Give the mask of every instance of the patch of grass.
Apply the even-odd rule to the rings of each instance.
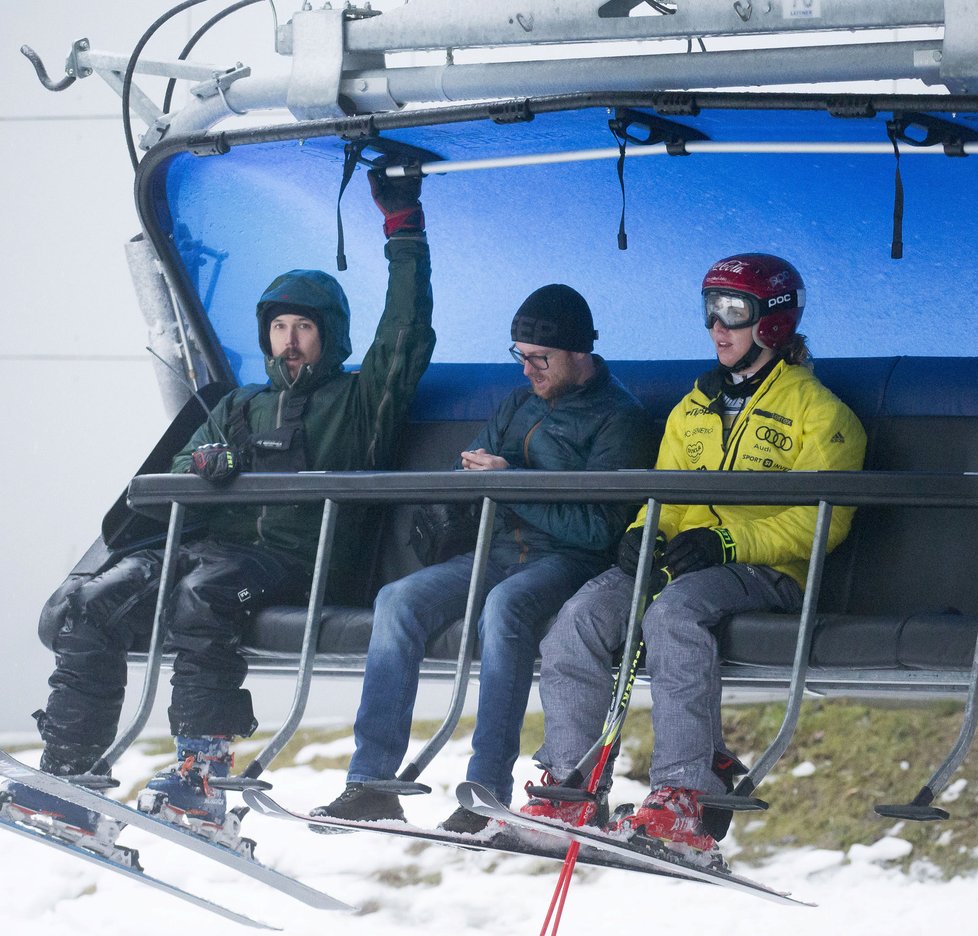
[[[309,745],[323,745],[349,737],[352,730],[351,725],[337,728],[310,727],[299,729],[273,761],[275,768],[297,767],[296,756]],[[317,771],[328,770],[339,770],[345,772],[349,768],[350,754],[330,756],[320,754],[302,762],[302,766],[307,766]],[[255,745],[261,746],[272,737],[272,732],[258,732],[243,742],[248,748],[249,756],[238,756],[236,770],[242,769],[257,752]],[[412,724],[411,738],[426,740],[433,736],[442,722],[433,720],[423,720]],[[472,734],[475,721],[474,717],[463,717],[453,733],[453,738],[464,738]]]
[[[531,756],[539,749],[543,742],[544,737],[542,713],[528,713],[525,718],[521,734],[521,754]]]
[[[176,755],[173,739],[165,736],[147,738],[145,741],[140,740],[140,748],[141,752],[150,757],[158,757],[169,756],[175,759]]]
[[[349,737],[352,731],[349,725],[337,728],[309,727],[299,728],[275,759],[273,764],[277,768],[297,767],[296,758],[301,751],[311,744],[324,745]],[[236,759],[236,772],[246,766],[268,740],[273,736],[273,732],[257,732],[240,743],[247,744],[249,752],[247,756],[239,755]],[[317,755],[307,761],[302,761],[302,766],[309,766],[318,771],[329,769],[347,770],[350,759],[348,755],[334,756]]]
[[[961,704],[945,702],[896,706],[882,703],[827,700],[805,702],[797,730],[787,751],[755,795],[771,804],[768,811],[735,814],[733,828],[741,860],[760,861],[780,847],[814,847],[845,852],[855,844],[870,845],[891,834],[911,843],[912,852],[896,863],[906,870],[917,861],[930,861],[946,878],[978,870],[978,755],[970,754],[953,777],[952,784],[966,784],[957,799],[945,805],[953,817],[942,822],[900,822],[879,817],[872,810],[876,803],[908,803],[939,766],[956,739],[962,715]],[[749,762],[761,754],[779,730],[785,712],[784,704],[757,704],[724,708],[725,737],[730,747]],[[653,740],[647,717],[632,717],[623,742],[632,764],[627,776],[644,781]]]

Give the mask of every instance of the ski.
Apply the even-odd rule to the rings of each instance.
[[[177,886],[149,875],[135,867],[127,866],[46,833],[42,830],[25,826],[0,816],[0,827],[53,847],[105,869],[118,873],[142,884],[146,885],[237,923],[254,928],[279,931],[278,928],[249,917],[187,891]]]
[[[496,799],[493,794],[477,783],[466,781],[456,787],[456,794],[459,804],[473,812],[511,825],[545,834],[566,843],[577,841],[583,847],[579,861],[585,860],[586,852],[595,849],[630,859],[690,881],[703,882],[731,888],[779,903],[800,906],[814,906],[809,903],[791,897],[787,894],[727,871],[702,868],[685,861],[679,855],[666,857],[654,856],[601,833],[590,831],[585,828],[557,825],[510,810]]]
[[[243,794],[246,803],[257,813],[276,819],[288,820],[322,828],[323,832],[343,832],[364,831],[478,851],[493,851],[552,860],[563,862],[567,848],[550,836],[537,842],[530,841],[515,830],[508,829],[469,834],[456,833],[420,828],[405,822],[390,820],[362,821],[310,815],[287,809],[263,791],[247,790]],[[678,877],[682,875],[649,867],[644,863],[623,857],[595,851],[580,862],[590,866]]]
[[[335,898],[237,853],[228,848],[182,830],[165,821],[60,778],[28,767],[0,748],[0,775],[27,785],[39,790],[142,830],[211,859],[315,908],[327,910],[353,910],[354,908]]]

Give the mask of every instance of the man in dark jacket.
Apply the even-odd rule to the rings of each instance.
[[[347,470],[387,468],[418,382],[429,362],[436,340],[431,325],[430,261],[420,201],[420,180],[390,181],[371,171],[371,190],[385,217],[389,279],[385,309],[358,373],[344,372],[342,362],[351,354],[349,302],[336,279],[318,270],[293,270],[274,279],[257,305],[258,334],[270,383],[240,387],[223,398],[172,463],[173,472],[193,472],[220,484],[242,468],[253,471]],[[268,604],[299,599],[307,588],[322,512],[292,505],[259,508],[237,505],[207,511],[207,537],[180,548],[176,582],[165,612],[169,648],[175,652],[170,726],[177,742],[177,766],[156,776],[138,805],[236,848],[240,837],[224,829],[238,820],[225,810],[224,793],[209,786],[207,777],[228,776],[230,737],[251,735],[256,726],[250,695],[242,686],[247,666],[237,649],[246,614]],[[45,746],[40,763],[43,770],[64,776],[86,773],[115,737],[125,689],[127,649],[151,627],[163,552],[151,548],[131,554],[97,576],[64,584],[48,603],[41,623],[53,638],[57,661],[46,711],[35,713]],[[341,545],[352,518],[341,516],[335,551],[341,558],[350,552]]]
[[[551,617],[580,585],[607,566],[628,519],[628,507],[614,504],[526,504],[501,505],[496,516],[486,576],[487,597],[479,622],[481,653],[479,707],[467,778],[484,784],[506,803],[512,795],[512,775],[539,642]],[[531,385],[512,392],[460,458],[458,467],[468,470],[609,470],[641,466],[649,435],[642,408],[592,352],[595,333],[588,303],[571,287],[550,284],[532,293],[517,312],[512,324],[513,354]],[[469,552],[385,586],[377,596],[360,707],[355,724],[356,751],[349,767],[347,788],[334,802],[313,812],[357,819],[404,818],[397,796],[372,789],[370,781],[392,779],[406,751],[425,643],[459,619],[465,610],[473,557]],[[485,819],[459,808],[442,826],[450,831],[473,832],[485,826]]]

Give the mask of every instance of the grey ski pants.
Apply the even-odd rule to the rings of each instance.
[[[729,614],[753,611],[795,612],[801,608],[802,591],[794,580],[768,567],[736,563],[689,573],[673,581],[647,609],[642,624],[646,650],[646,671],[650,679],[654,749],[649,776],[651,787],[674,786],[715,793],[725,792],[722,783],[711,770],[715,751],[730,754],[723,741],[720,716],[721,684],[714,628]],[[599,737],[612,697],[614,660],[624,641],[634,580],[615,566],[588,582],[566,603],[541,646],[542,662],[540,689],[545,721],[545,741],[535,756],[540,765],[562,780]]]

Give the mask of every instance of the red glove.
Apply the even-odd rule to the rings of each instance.
[[[420,201],[421,183],[421,176],[388,177],[385,170],[371,169],[367,173],[373,199],[384,215],[384,231],[386,236],[419,234],[425,230],[425,219]]]

